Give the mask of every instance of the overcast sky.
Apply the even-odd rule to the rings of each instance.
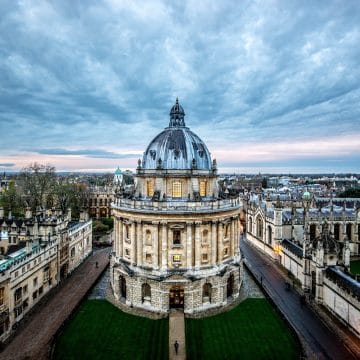
[[[115,168],[135,168],[137,160],[153,137],[168,125],[170,109],[177,96],[186,113],[185,123],[205,141],[213,157],[217,159],[221,171],[242,172],[360,172],[360,4],[359,0],[319,1],[204,1],[157,1],[93,0],[30,1],[0,0],[0,171],[18,170],[32,162],[50,163],[60,170],[111,171]]]

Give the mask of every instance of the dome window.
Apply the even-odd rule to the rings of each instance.
[[[147,195],[148,197],[152,197],[154,194],[154,185],[152,180],[148,180],[146,184],[147,184]]]
[[[181,198],[182,196],[182,185],[180,181],[174,181],[172,185],[172,197],[175,198]]]
[[[205,197],[206,195],[206,188],[207,186],[206,181],[200,181],[200,195],[201,197]]]

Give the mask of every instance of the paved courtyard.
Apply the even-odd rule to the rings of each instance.
[[[50,298],[32,314],[26,324],[19,329],[19,331],[9,344],[0,355],[0,359],[22,360],[29,359],[44,360],[49,358],[52,342],[58,330],[75,309],[109,263],[109,258],[110,248],[97,251],[84,262],[68,279],[66,279],[54,296]],[[94,265],[98,261],[98,268]]]

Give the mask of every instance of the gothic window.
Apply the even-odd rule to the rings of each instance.
[[[154,185],[152,180],[148,180],[146,183],[147,187],[147,195],[148,197],[152,197],[154,194]]]
[[[181,198],[182,196],[182,185],[180,181],[174,181],[172,185],[172,197],[175,198]]]
[[[203,303],[211,302],[212,285],[209,283],[205,283],[203,286]]]
[[[72,257],[70,258],[74,258],[75,256],[75,248],[74,246],[71,250],[70,256]]]
[[[179,230],[174,230],[173,233],[173,245],[180,245],[181,243],[181,231]]]
[[[263,222],[260,216],[256,219],[256,234],[258,238],[262,238],[263,236]]]
[[[207,188],[206,184],[207,185],[206,181],[200,181],[200,195],[201,197],[205,197],[206,195],[206,186]]]
[[[253,224],[252,217],[249,217],[249,223],[248,232],[251,233],[252,233],[253,229],[252,231]]]

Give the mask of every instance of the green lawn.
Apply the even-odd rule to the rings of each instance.
[[[63,334],[57,340],[53,358],[65,360],[82,360],[119,359],[123,360],[128,359],[168,359],[168,319],[152,320],[127,314],[121,311],[110,303],[104,300],[86,300],[75,316],[64,330]]]
[[[187,359],[204,359],[208,360],[213,359],[257,359],[299,359],[300,353],[300,346],[297,340],[292,334],[287,326],[266,299],[258,299],[252,298],[244,301],[231,311],[212,317],[201,319],[186,319],[186,328]]]
[[[351,261],[350,264],[350,272],[355,275],[359,274],[360,276],[360,260],[354,260],[356,261]]]

